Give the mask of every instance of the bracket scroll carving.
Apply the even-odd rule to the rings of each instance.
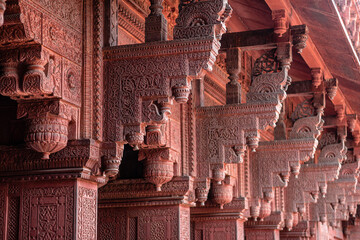
[[[320,194],[324,197],[327,192],[328,182],[333,181],[338,177],[342,162],[346,159],[346,153],[347,149],[343,140],[341,143],[327,145],[321,150],[317,163],[314,162],[306,164],[301,168],[300,174],[298,179],[294,178],[291,178],[288,186],[285,190],[285,195],[286,227],[290,230],[294,225],[294,217],[296,213],[305,214],[308,204],[317,202]],[[298,190],[302,188],[302,192]]]
[[[256,219],[259,218],[262,220],[270,215],[271,211],[261,211],[265,207],[266,209],[266,203],[270,203],[275,198],[275,189],[283,188],[287,187],[291,173],[297,178],[300,173],[301,164],[313,157],[318,144],[317,138],[320,134],[320,130],[323,122],[320,115],[316,117],[306,117],[298,119],[295,123],[290,134],[290,139],[276,140],[268,142],[260,142],[258,149],[253,155],[253,159],[251,162],[251,167],[252,179],[259,179],[252,184],[253,189],[252,194],[252,207],[253,211],[250,212],[252,218]],[[309,130],[305,134],[298,129],[305,129]]]
[[[260,134],[259,131],[265,129],[270,125],[274,125],[279,116],[283,101],[286,96],[285,90],[288,83],[288,67],[283,67],[280,71],[262,72],[253,76],[253,81],[247,96],[247,103],[230,103],[223,106],[201,107],[197,109],[197,134],[198,150],[197,155],[201,170],[200,174],[200,178],[211,178],[217,184],[223,184],[226,175],[224,171],[226,164],[237,164],[242,162],[244,154],[247,148],[254,151],[258,147]],[[233,59],[238,60],[238,58]]]
[[[211,70],[214,63],[220,47],[219,39],[225,30],[224,22],[229,18],[225,13],[229,7],[226,0],[206,1],[196,2],[183,6],[176,21],[174,41],[151,41],[144,44],[110,47],[104,50],[106,89],[105,100],[108,122],[106,128],[105,138],[109,141],[127,142],[136,148],[142,147],[144,144],[151,147],[166,146],[166,143],[161,140],[162,132],[161,128],[167,121],[167,117],[171,112],[174,98],[178,103],[186,103],[189,97],[191,80],[202,76],[206,70]],[[151,16],[161,16],[161,8],[158,1],[154,1],[152,7]],[[144,134],[149,139],[157,133],[160,137],[160,141],[144,142]],[[194,36],[185,32],[193,32],[197,29],[207,29],[206,33]],[[207,17],[206,21],[192,24],[198,18],[203,15]],[[157,22],[153,27],[158,27],[162,24]],[[221,31],[217,31],[219,24]],[[148,129],[152,130],[150,135]],[[153,129],[157,126],[157,130]]]

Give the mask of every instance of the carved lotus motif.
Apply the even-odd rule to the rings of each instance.
[[[224,184],[214,184],[212,185],[213,189],[213,198],[215,202],[219,204],[221,209],[223,209],[223,206],[226,204],[231,202],[233,197],[233,186],[231,185],[226,184],[222,183]]]
[[[25,137],[25,141],[28,146],[34,150],[43,153],[43,159],[49,159],[49,155],[52,153],[57,152],[66,147],[68,139],[68,123],[69,121],[63,118],[55,116],[47,116],[43,117],[35,118],[28,120],[28,129]]]
[[[161,191],[161,186],[166,183],[170,181],[173,177],[174,175],[173,162],[165,160],[157,160],[153,159],[155,160],[146,160],[145,165],[145,172],[144,174],[147,181],[155,185],[157,191]]]

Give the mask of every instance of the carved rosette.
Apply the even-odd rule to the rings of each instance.
[[[69,120],[56,116],[47,115],[42,117],[28,119],[27,121],[28,129],[25,137],[25,141],[28,146],[34,150],[43,153],[43,159],[49,159],[49,155],[62,149],[66,147],[68,139],[68,126]]]

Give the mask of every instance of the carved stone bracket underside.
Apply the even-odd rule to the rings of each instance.
[[[196,113],[197,123],[197,155],[200,172],[198,174],[199,178],[199,182],[211,179],[214,181],[211,188],[216,192],[220,192],[223,196],[223,200],[214,200],[221,206],[232,201],[232,187],[225,183],[228,176],[225,172],[225,165],[242,163],[245,151],[249,148],[253,151],[258,147],[260,134],[259,131],[265,129],[269,126],[274,126],[278,118],[282,106],[282,102],[286,96],[285,90],[288,83],[288,67],[284,67],[280,70],[275,68],[274,71],[261,73],[253,76],[253,80],[247,98],[247,102],[243,104],[239,103],[228,104],[223,106],[205,107],[198,108]],[[203,183],[198,192],[206,193],[209,189],[202,188],[207,185]],[[202,204],[205,200],[202,196],[200,202]]]
[[[339,227],[342,221],[347,221],[350,215],[355,216],[357,205],[359,198],[359,192],[356,191],[357,189],[359,162],[355,161],[356,162],[343,162],[338,179],[328,183],[327,192],[325,198],[319,198],[318,202],[312,206],[314,211],[312,212],[311,221],[319,221],[323,223],[327,223],[330,227]]]
[[[297,223],[299,214],[304,215],[310,203],[314,203],[318,201],[319,196],[325,196],[327,192],[327,183],[337,178],[338,178],[341,164],[346,158],[346,153],[347,149],[343,140],[341,143],[326,145],[321,151],[316,163],[314,162],[308,163],[303,165],[298,178],[291,177],[288,186],[285,190],[285,208],[286,218],[285,223],[287,228],[290,229]]]
[[[107,140],[127,142],[131,145],[138,147],[145,145],[159,148],[158,144],[151,145],[144,142],[145,127],[149,125],[161,125],[166,123],[167,117],[171,112],[171,107],[173,99],[180,103],[187,102],[190,91],[190,81],[194,78],[203,75],[206,69],[210,71],[218,53],[220,46],[219,38],[226,29],[224,23],[227,18],[225,11],[228,6],[226,1],[218,0],[192,3],[184,6],[180,12],[175,29],[174,41],[160,41],[134,45],[130,45],[107,48],[104,52],[105,70],[107,118],[109,123],[105,135]],[[198,23],[201,19],[205,20]]]
[[[252,182],[252,198],[250,210],[250,216],[254,219],[260,218],[262,220],[270,215],[271,211],[271,202],[275,196],[275,188],[283,188],[287,187],[291,172],[296,178],[300,173],[301,164],[313,157],[318,144],[317,138],[320,134],[320,132],[323,122],[320,115],[317,116],[301,118],[296,121],[290,134],[290,138],[286,140],[278,140],[267,142],[260,142],[256,152],[252,156],[252,160],[250,164]]]
[[[104,50],[105,96],[105,127],[104,138],[109,142],[127,143],[136,150],[141,148],[139,161],[145,159],[145,178],[156,186],[159,192],[162,185],[172,179],[174,161],[170,160],[178,149],[173,149],[167,137],[167,132],[170,128],[168,119],[173,107],[173,101],[184,103],[188,102],[191,86],[191,80],[203,76],[206,71],[211,71],[220,47],[220,37],[226,31],[225,22],[229,16],[231,9],[226,0],[213,0],[188,3],[182,5],[174,31],[174,41],[165,41],[167,32],[165,20],[161,12],[161,1],[151,2],[151,13],[146,19],[146,43],[142,44],[109,47]]]

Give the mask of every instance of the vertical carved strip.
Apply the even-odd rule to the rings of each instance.
[[[196,141],[196,131],[195,129],[196,125],[194,107],[193,95],[192,94],[189,96],[188,109],[188,137],[189,141],[188,150],[189,173],[190,176],[196,176],[197,174],[196,150],[196,145],[195,147]]]
[[[93,109],[94,126],[93,132],[94,138],[98,140],[102,140],[102,129],[103,107],[102,109],[103,103],[103,98],[102,94],[103,90],[103,62],[102,58],[103,58],[102,54],[103,40],[103,16],[104,14],[103,1],[99,0],[94,0],[93,10],[94,14],[94,30],[93,28],[94,36],[94,43],[93,54],[94,58],[93,69],[94,96]]]
[[[97,224],[97,191],[98,190],[80,186],[78,189],[78,197],[77,204],[78,217],[77,221],[78,227],[78,240],[97,239],[96,236],[97,228],[96,230]]]
[[[188,175],[189,173],[189,161],[188,163],[189,157],[189,142],[188,127],[189,127],[187,119],[188,111],[188,110],[187,106],[182,104],[181,106],[180,104],[181,116],[181,124],[182,144],[182,157],[181,155],[182,163],[182,175]]]
[[[7,186],[5,185],[1,186],[0,187],[0,239],[6,239],[6,222],[7,204]]]
[[[129,240],[135,240],[139,239],[137,237],[137,233],[138,227],[137,229],[138,222],[137,217],[132,217],[130,218],[129,219]]]
[[[8,240],[17,240],[18,238],[19,223],[20,203],[20,198],[18,197],[12,197],[10,198],[9,199],[9,209],[8,228]]]
[[[93,131],[93,124],[92,113],[91,108],[92,110],[93,96],[93,86],[92,82],[93,76],[93,59],[91,55],[93,48],[93,41],[92,37],[93,23],[91,14],[84,14],[84,22],[83,45],[83,76],[84,76],[82,92],[83,97],[82,108],[82,120],[81,129],[82,137],[88,139],[92,137]],[[92,12],[93,0],[84,1],[84,13]]]
[[[18,185],[10,185],[9,188],[9,202],[8,223],[8,231],[7,229],[8,240],[18,240],[19,228],[20,208],[20,189]]]
[[[107,29],[108,30],[104,32],[106,41],[105,45],[109,46],[114,46],[118,45],[118,20],[117,16],[118,8],[118,4],[117,0],[109,0],[106,2],[107,4],[105,9],[106,13],[106,24],[105,29]]]

